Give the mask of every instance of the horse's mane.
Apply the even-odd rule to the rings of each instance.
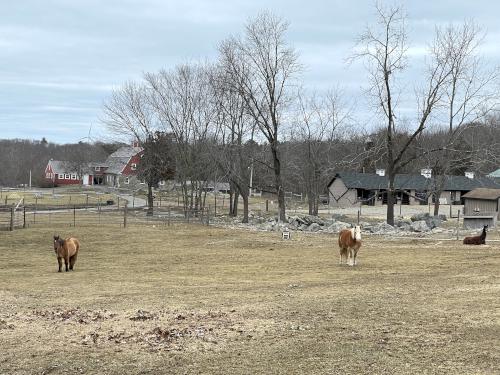
[[[59,245],[59,246],[63,247],[65,243],[65,240],[63,238],[59,238],[58,240],[57,238],[57,241]]]

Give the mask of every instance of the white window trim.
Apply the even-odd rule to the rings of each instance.
[[[165,181],[163,180],[162,179],[159,183],[159,185],[163,186],[164,184],[165,186]]]
[[[76,174],[72,174],[71,177],[72,180],[76,180],[77,178]]]
[[[65,174],[65,178],[63,179],[70,179],[70,174]]]
[[[137,168],[137,164],[135,163],[131,163],[131,170],[136,170]]]
[[[95,171],[100,171],[100,166],[97,166],[93,169],[95,169]]]
[[[124,180],[124,184],[129,184],[129,177],[125,177]]]

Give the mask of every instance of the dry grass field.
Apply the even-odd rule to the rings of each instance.
[[[60,235],[76,235],[83,243],[74,272],[58,273],[52,243],[53,228],[37,228],[0,233],[0,374],[387,374],[500,374],[500,249],[497,243],[476,247],[467,247],[455,241],[425,240],[384,240],[378,237],[365,237],[357,268],[339,266],[334,235],[297,233],[290,241],[282,241],[277,233],[232,231],[198,226],[146,227],[101,227],[59,228]]]

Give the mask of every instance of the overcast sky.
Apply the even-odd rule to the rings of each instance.
[[[120,0],[25,0],[9,1],[0,1],[0,138],[19,138],[40,139],[44,137],[53,142],[75,142],[86,137],[92,124],[91,136],[95,139],[106,135],[99,121],[102,104],[114,87],[118,87],[126,80],[140,78],[143,72],[171,67],[178,63],[216,57],[216,47],[219,41],[232,34],[240,34],[247,19],[262,10],[269,10],[290,22],[288,40],[300,52],[301,62],[307,67],[301,77],[307,88],[322,90],[335,86],[344,86],[347,98],[356,102],[359,113],[369,114],[370,110],[362,95],[366,84],[366,75],[361,64],[347,66],[345,61],[353,47],[355,38],[366,25],[374,21],[373,1],[349,0],[268,1],[260,0],[205,0]],[[493,1],[447,0],[421,0],[404,2],[409,17],[410,53],[414,57],[406,78],[409,83],[417,81],[421,70],[418,61],[433,35],[435,25],[446,25],[472,18],[488,32],[482,49],[484,57],[496,63],[500,60],[500,3]],[[372,121],[365,116],[362,121]]]

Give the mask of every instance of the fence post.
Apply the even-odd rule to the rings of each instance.
[[[15,210],[14,206],[11,206],[10,224],[10,231],[13,231],[14,229],[14,220]]]
[[[88,211],[88,192],[86,195],[86,208]]]
[[[135,207],[135,193],[133,193],[133,205],[132,205],[134,209]]]
[[[120,198],[118,195],[117,200],[117,207],[119,210],[120,206]]]
[[[74,205],[73,212],[73,226],[76,227],[76,205]]]
[[[266,198],[266,212],[270,211],[269,210],[269,202]]]
[[[168,216],[167,225],[170,226],[171,216],[171,209],[169,205],[168,210]]]
[[[26,228],[26,206],[23,206],[23,228]]]
[[[217,196],[215,193],[214,198],[214,216],[218,215],[217,214]]]
[[[361,210],[358,210],[357,217],[357,223],[359,226],[360,222],[360,218]]]
[[[457,217],[457,230],[456,239],[459,240],[459,226],[460,214],[460,210],[458,210]]]
[[[124,206],[124,219],[123,224],[125,229],[127,225],[127,216],[128,206],[128,202],[126,202]]]
[[[207,226],[209,226],[210,222],[210,209],[208,209],[207,214]]]

